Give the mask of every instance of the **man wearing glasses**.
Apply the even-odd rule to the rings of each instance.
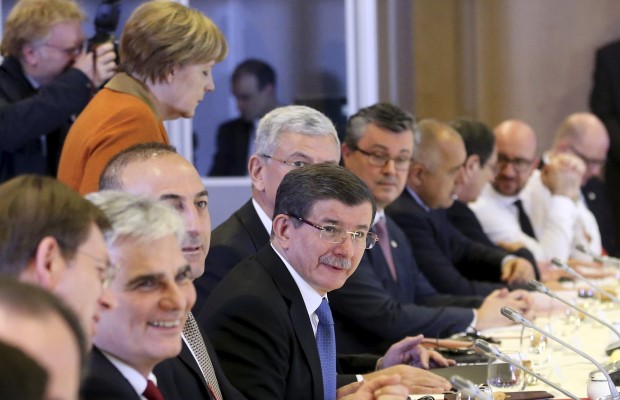
[[[580,254],[574,245],[583,244],[600,253],[600,234],[587,228],[595,220],[581,199],[580,189],[585,169],[584,162],[569,152],[550,154],[541,170],[537,170],[538,160],[536,155],[537,139],[533,129],[523,121],[515,120],[508,120],[503,122],[494,129],[498,151],[497,170],[493,183],[485,188],[478,200],[471,205],[489,238],[496,243],[501,242],[519,242],[524,244],[534,255],[540,265],[554,257],[565,261]]]
[[[442,337],[465,330],[469,327],[481,329],[510,323],[498,313],[502,305],[523,309],[527,302],[493,295],[486,300],[481,296],[455,296],[439,294],[420,270],[414,256],[417,252],[413,251],[405,234],[389,216],[385,215],[384,209],[401,195],[405,185],[414,150],[414,119],[410,114],[391,104],[381,103],[360,110],[349,119],[342,151],[344,166],[365,182],[371,191],[377,204],[377,212],[371,229],[379,235],[378,244],[365,253],[356,273],[349,278],[342,288],[330,294],[331,306],[337,321],[336,330],[340,352],[365,352],[379,354],[385,351],[397,337],[422,334],[431,337]]]
[[[435,289],[442,293],[465,295],[487,296],[498,289],[521,283],[534,278],[534,267],[527,260],[512,256],[501,249],[483,245],[466,238],[452,226],[447,218],[445,209],[449,208],[454,200],[457,185],[463,184],[463,166],[466,160],[466,151],[462,137],[448,125],[435,120],[421,120],[418,126],[418,137],[407,179],[407,185],[401,196],[386,208],[386,212],[396,221],[409,239],[418,265]]]
[[[221,280],[234,266],[247,257],[253,255],[268,242],[271,229],[276,190],[285,174],[299,167],[310,164],[328,162],[336,165],[340,159],[340,144],[334,124],[323,114],[309,107],[293,105],[274,109],[262,118],[257,129],[255,152],[250,158],[248,168],[252,183],[252,198],[223,223],[214,230],[211,237],[211,245],[206,259],[205,274],[195,281],[199,298],[194,309],[197,314],[210,293]]]
[[[586,166],[581,185],[581,197],[596,219],[603,247],[607,254],[614,256],[619,256],[617,240],[612,218],[613,217],[611,205],[609,201],[607,186],[601,180],[602,170],[606,163],[607,153],[610,143],[605,125],[593,114],[586,112],[570,114],[557,129],[551,153],[569,153],[573,154],[582,160]]]
[[[111,263],[102,233],[109,228],[108,220],[100,210],[71,189],[52,178],[30,175],[22,175],[0,185],[0,274],[15,277],[20,280],[38,285],[50,291],[65,301],[79,317],[87,337],[92,337],[96,330],[96,324],[103,314],[116,306],[116,299],[108,287],[116,272],[116,267]]]
[[[370,230],[376,209],[372,195],[364,183],[342,167],[328,164],[315,164],[294,169],[285,176],[278,188],[274,206],[271,241],[253,257],[246,259],[229,272],[211,294],[199,318],[212,341],[228,378],[246,397],[256,399],[336,399],[336,343],[328,293],[341,287],[355,271],[365,251],[375,245],[377,238]],[[423,390],[440,391],[446,385],[442,379],[426,371],[417,370],[418,377],[427,381]],[[396,372],[412,367],[398,366],[390,370]]]
[[[4,59],[0,69],[0,134],[3,139],[0,148],[0,183],[22,173],[33,173],[55,176],[61,148],[69,126],[86,105],[97,87],[111,77],[116,67],[113,45],[109,43],[98,46],[94,54],[83,50],[84,35],[81,24],[86,17],[73,0],[34,0],[17,2],[6,19],[0,50]]]

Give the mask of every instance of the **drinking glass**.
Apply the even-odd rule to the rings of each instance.
[[[518,368],[511,364],[501,360],[493,359],[489,361],[487,369],[487,383],[493,391],[516,391],[521,390],[524,384],[525,377],[525,373]],[[521,365],[521,357],[518,351],[503,351],[513,361]]]

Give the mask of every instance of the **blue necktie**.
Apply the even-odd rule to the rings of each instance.
[[[316,337],[317,344],[320,360],[323,380],[324,394],[324,400],[336,400],[336,350],[335,341],[334,324],[331,311],[327,301],[324,297],[321,304],[315,312],[319,319]]]

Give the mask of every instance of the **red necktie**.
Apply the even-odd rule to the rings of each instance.
[[[151,380],[147,380],[147,386],[143,394],[144,397],[148,400],[164,400],[164,398],[162,394],[155,384]]]

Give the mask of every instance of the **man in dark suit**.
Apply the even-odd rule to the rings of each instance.
[[[83,52],[84,35],[81,25],[84,15],[75,2],[63,0],[17,2],[6,19],[0,51],[4,57],[0,70],[0,135],[3,139],[0,145],[0,183],[20,174],[31,173],[55,176],[63,142],[71,123],[87,104],[96,88],[111,77],[116,67],[113,45],[109,43],[97,47],[95,62],[93,54]]]
[[[153,393],[164,393],[167,399],[177,398],[165,390],[171,388],[175,384],[163,385],[166,376],[155,378],[152,371],[156,364],[168,358],[177,356],[181,350],[181,333],[195,299],[195,290],[192,284],[191,269],[184,257],[180,246],[183,235],[183,223],[177,212],[161,202],[116,191],[104,191],[90,194],[87,198],[104,211],[113,226],[106,238],[113,263],[119,266],[118,274],[111,285],[111,289],[118,298],[118,307],[103,314],[97,325],[97,331],[93,339],[94,346],[88,375],[83,385],[82,396],[85,400],[96,399],[116,399],[139,400],[142,396],[149,400],[162,399]]]
[[[245,258],[255,254],[263,246],[268,243],[276,191],[284,175],[296,167],[313,163],[327,162],[337,164],[340,158],[340,144],[334,124],[323,114],[311,108],[303,106],[286,106],[275,109],[262,118],[257,131],[256,149],[249,162],[249,173],[252,180],[252,198],[229,218],[214,230],[211,237],[211,245],[206,261],[205,274],[196,280],[198,300],[194,310],[198,313],[204,302],[214,288],[233,267]]]
[[[456,198],[453,203],[446,211],[448,219],[452,225],[464,235],[473,240],[484,245],[494,247],[495,245],[485,233],[474,212],[468,207],[467,203],[475,201],[479,196],[484,186],[493,181],[497,164],[497,149],[495,145],[495,137],[490,128],[481,122],[465,118],[459,118],[451,123],[452,128],[462,137],[467,153],[467,157],[463,166],[464,182],[456,187]],[[536,261],[533,254],[520,243],[499,243],[500,247],[511,253],[526,259],[536,267]],[[538,267],[535,271],[538,278]]]
[[[233,383],[248,397],[259,399],[321,399],[332,400],[336,398],[336,352],[332,318],[329,310],[327,293],[342,286],[355,270],[366,248],[373,247],[376,236],[368,231],[375,212],[375,203],[365,184],[343,168],[328,164],[317,164],[294,169],[283,178],[276,195],[271,243],[262,248],[255,256],[245,260],[231,271],[211,294],[199,318],[212,340],[224,369]],[[438,385],[431,390],[441,390],[443,382],[427,372],[420,371]],[[403,366],[395,366],[391,371],[406,370]]]
[[[270,65],[260,60],[254,59],[248,59],[238,65],[235,69],[232,76],[232,91],[237,103],[237,108],[242,116],[226,122],[219,126],[217,134],[217,150],[209,176],[242,176],[248,173],[248,160],[253,153],[253,147],[258,120],[277,106],[276,89],[276,74]]]
[[[422,334],[433,337],[444,336],[464,331],[469,327],[481,329],[510,323],[498,313],[502,305],[523,309],[525,302],[493,295],[486,301],[480,296],[459,296],[441,295],[432,286],[418,268],[410,245],[405,235],[390,217],[385,216],[384,209],[400,195],[404,188],[414,148],[414,121],[412,116],[394,105],[380,103],[361,110],[350,118],[342,150],[344,165],[366,183],[373,195],[378,207],[372,230],[379,235],[379,245],[365,252],[359,267],[341,288],[331,293],[330,298],[335,320],[339,351],[348,353],[357,352],[383,353],[393,341],[408,335]]]
[[[395,202],[386,208],[386,212],[398,223],[410,240],[418,265],[434,287],[440,292],[463,295],[477,295],[486,296],[497,289],[506,288],[507,284],[521,283],[534,278],[534,267],[526,260],[512,256],[501,250],[476,243],[465,237],[449,223],[444,210],[452,205],[456,185],[461,184],[463,180],[463,165],[466,159],[466,151],[462,140],[458,134],[447,125],[433,120],[424,120],[418,125],[420,138],[418,145],[414,150],[413,162],[409,170],[406,189]]]
[[[183,217],[185,231],[182,248],[185,257],[192,269],[192,278],[203,275],[205,258],[209,248],[210,234],[210,221],[207,192],[194,166],[176,152],[172,146],[156,143],[149,143],[131,147],[121,152],[110,161],[100,178],[100,189],[110,189],[121,190],[138,195],[143,195],[163,200],[180,212]],[[173,390],[178,391],[178,398],[186,399],[208,399],[215,394],[217,399],[239,399],[244,397],[229,383],[222,371],[211,343],[191,317],[186,324],[182,337],[182,349],[180,354],[159,364],[154,371],[156,376],[169,375],[173,377],[175,384]],[[201,365],[199,356],[205,348],[209,360]],[[210,374],[215,382],[208,382]],[[194,337],[194,341],[190,340],[190,336]]]
[[[605,166],[605,184],[610,188],[616,188],[620,186],[620,65],[620,41],[614,41],[598,49],[596,53],[593,86],[589,101],[590,108],[605,124],[610,142],[607,157],[608,162]],[[613,220],[612,226],[620,227],[620,190],[608,190]],[[615,229],[615,246],[620,247],[620,229]],[[591,208],[598,220],[596,208]],[[584,192],[585,198],[589,198],[588,194]],[[598,222],[600,227],[606,224]],[[600,199],[600,192],[596,197]]]

